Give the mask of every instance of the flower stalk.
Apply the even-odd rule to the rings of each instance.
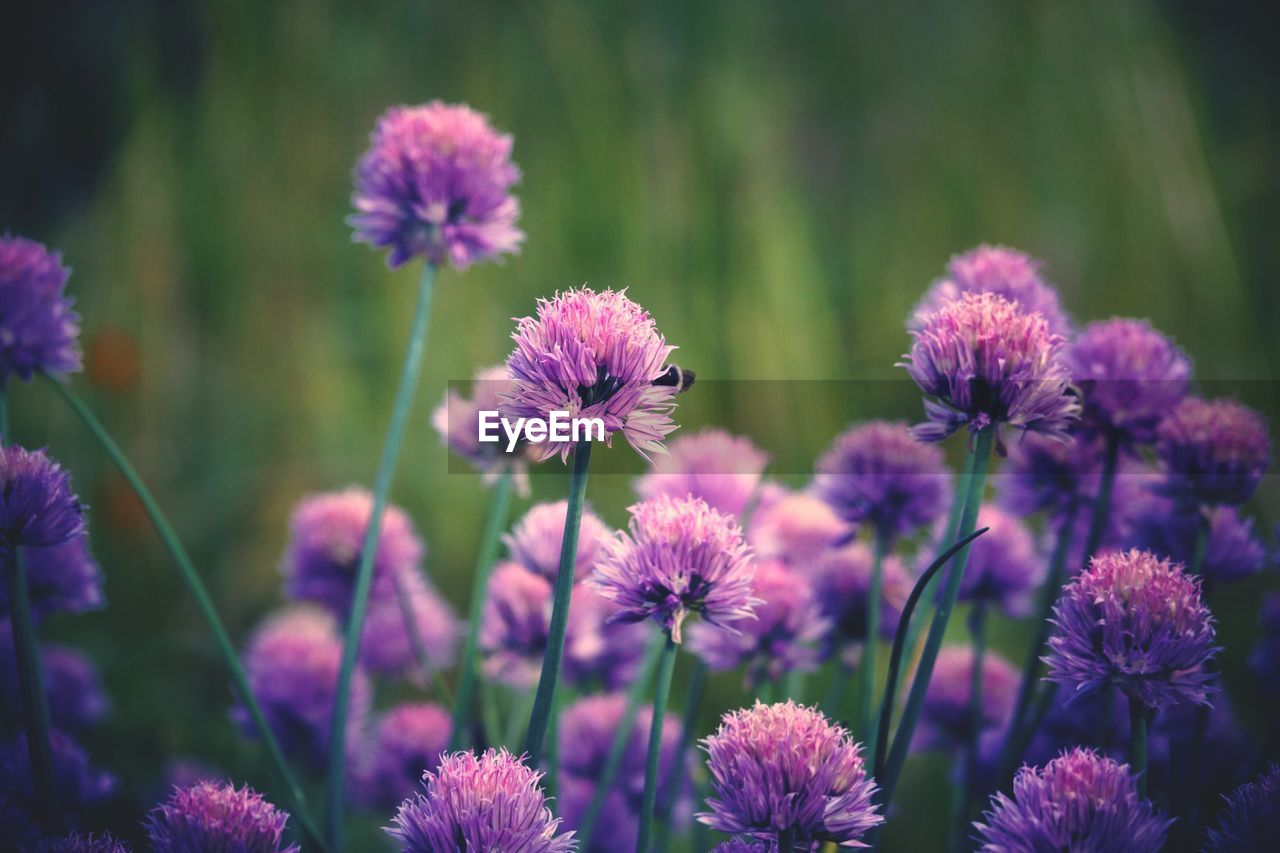
[[[866,637],[859,669],[859,688],[854,730],[860,741],[866,742],[869,738],[872,725],[871,717],[872,693],[874,689],[877,659],[883,579],[883,566],[889,538],[882,530],[875,534],[873,546],[873,560],[867,600]]]
[[[421,370],[428,332],[432,299],[437,269],[433,263],[426,263],[421,274],[411,328],[391,417],[374,482],[372,507],[363,542],[349,617],[346,622],[343,655],[334,701],[328,757],[329,764],[326,791],[327,836],[332,847],[340,848],[346,778],[345,756],[350,694],[372,582],[373,565],[385,510]]]
[[[524,750],[531,765],[536,767],[541,760],[544,742],[553,715],[555,695],[563,657],[578,544],[578,537],[587,484],[592,443],[583,439],[574,447],[574,457],[559,568],[554,588],[553,606],[549,629],[549,637],[524,745]]]
[[[1137,792],[1139,797],[1145,797],[1147,788],[1148,742],[1148,710],[1138,697],[1129,697],[1130,725],[1130,737],[1129,760],[1132,770],[1136,775]]]
[[[636,853],[649,853],[652,839],[665,712],[670,695],[678,646],[675,642],[671,633],[667,632],[658,669],[657,682],[647,752],[645,778],[636,849]]]

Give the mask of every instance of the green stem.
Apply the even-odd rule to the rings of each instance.
[[[893,707],[908,636],[912,633],[910,626],[916,607],[933,578],[952,557],[972,541],[989,530],[984,526],[963,539],[958,541],[936,558],[917,580],[903,607],[891,652],[884,693],[878,719],[878,730],[873,763],[874,777],[878,779],[884,777],[884,764],[888,747],[888,733],[893,714]]]
[[[410,593],[404,586],[401,576],[398,574],[392,579],[398,605],[415,662],[441,703],[448,706],[453,705],[453,698],[448,685],[441,672],[431,661],[414,609]]]
[[[878,531],[874,536],[872,569],[867,596],[866,634],[859,670],[859,687],[854,730],[857,734],[858,740],[865,743],[869,739],[871,711],[877,659],[882,589],[883,565],[889,537]]]
[[[421,370],[426,343],[436,272],[436,265],[428,263],[424,267],[420,280],[410,333],[391,416],[374,482],[371,513],[365,531],[350,612],[346,621],[343,654],[334,700],[329,742],[326,805],[328,839],[334,848],[340,849],[346,784],[346,741],[351,685],[355,670],[372,581],[373,565],[387,502]]]
[[[781,853],[794,853],[796,842],[796,831],[794,827],[782,830],[777,833],[777,850]]]
[[[230,673],[235,691],[248,713],[283,788],[289,808],[310,845],[322,850],[328,849],[308,813],[305,795],[289,767],[253,691],[241,662],[235,651],[212,599],[175,531],[146,486],[121,449],[85,404],[60,381],[50,378],[50,382],[93,435],[139,499],[162,542],[178,566],[181,575],[214,637],[216,645]]]
[[[1086,540],[1084,554],[1085,568],[1099,548],[1105,531],[1110,511],[1111,498],[1118,464],[1119,442],[1114,434],[1107,434],[1104,466],[1097,496],[1094,505]]]
[[[639,816],[639,829],[635,853],[649,853],[652,836],[665,714],[669,700],[678,646],[668,632],[659,665],[647,753],[646,769],[641,812]]]
[[[980,601],[974,604],[970,614],[969,625],[973,654],[972,667],[970,675],[970,691],[968,715],[969,729],[964,753],[963,774],[960,781],[964,791],[956,819],[956,832],[957,846],[962,845],[978,784],[978,749],[983,707],[983,667],[986,648],[986,605]]]
[[[497,551],[500,532],[505,525],[510,511],[514,474],[510,466],[505,466],[495,486],[482,536],[473,578],[473,586],[456,699],[453,708],[450,750],[457,750],[463,745],[465,728],[469,723],[471,708],[476,694],[479,629],[483,619],[484,605]]]
[[[901,721],[886,763],[879,801],[886,812],[905,762],[937,656],[941,648],[948,622],[957,599],[970,548],[967,544],[957,554],[948,576],[943,596],[936,609],[905,707]],[[965,502],[958,529],[958,536],[965,537],[974,532],[978,513],[981,504],[994,435],[994,427],[987,427],[978,432],[974,439],[972,472],[965,486]]]
[[[666,645],[666,639],[662,633],[655,632],[641,666],[628,690],[623,715],[613,736],[603,769],[588,807],[584,813],[577,836],[579,850],[590,850],[590,842],[606,796],[612,787],[622,764],[640,707],[648,691],[651,680]]]
[[[1147,781],[1148,747],[1148,713],[1145,705],[1137,698],[1129,697],[1129,703],[1131,732],[1130,737],[1129,761],[1131,771],[1137,775],[1136,783],[1138,796],[1146,797]]]
[[[700,658],[695,657],[690,672],[686,698],[681,720],[681,731],[674,759],[663,781],[663,791],[675,792],[680,784],[685,765],[685,756],[693,744],[698,728],[699,715],[706,690],[707,668]],[[660,824],[656,846],[657,851],[666,851],[672,830],[672,813],[677,797],[669,796],[664,802],[659,813]],[[582,849],[588,849],[584,841]]]
[[[554,707],[554,701],[563,655],[576,558],[579,529],[587,484],[592,443],[584,439],[577,443],[573,452],[574,458],[562,544],[560,563],[554,589],[553,607],[549,628],[549,635],[524,747],[530,765],[536,767],[541,760],[543,745]]]
[[[21,548],[7,546],[3,569],[5,574],[25,731],[29,752],[31,775],[40,821],[49,832],[57,832],[59,822],[50,737],[49,711],[43,676],[38,637],[33,627],[27,582]]]

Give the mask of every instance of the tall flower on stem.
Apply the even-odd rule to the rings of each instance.
[[[33,625],[23,549],[59,547],[84,533],[83,509],[72,489],[69,475],[41,451],[30,451],[16,445],[0,447],[0,570],[4,573],[18,672],[33,789],[42,822],[51,827],[57,822],[48,704],[45,690],[38,639]]]
[[[258,793],[247,787],[237,788],[233,784],[204,781],[186,788],[176,788],[165,802],[158,805],[148,814],[144,827],[156,853],[187,853],[195,850],[242,851],[256,853],[300,853],[297,845],[286,845],[283,836],[289,816],[269,803]]]
[[[649,748],[637,851],[647,851],[651,836],[658,777],[662,729],[674,668],[676,650],[682,639],[681,625],[694,612],[722,630],[733,630],[732,622],[750,617],[757,600],[752,597],[753,565],[739,525],[731,517],[710,508],[702,499],[660,496],[632,506],[629,529],[606,544],[604,556],[591,581],[603,595],[621,606],[615,618],[626,622],[652,619],[662,626],[667,636],[659,668]]]
[[[1206,666],[1215,653],[1213,617],[1201,600],[1199,579],[1187,575],[1181,566],[1139,550],[1106,553],[1094,558],[1089,569],[1065,586],[1054,612],[1055,634],[1049,639],[1049,679],[1084,693],[1112,683],[1128,697],[1131,711],[1132,764],[1139,774],[1146,772],[1147,730],[1151,709],[1159,710],[1184,701],[1207,705],[1211,674]]]
[[[1237,505],[1245,503],[1252,495],[1271,462],[1271,448],[1266,422],[1257,412],[1232,400],[1208,400],[1192,397],[1183,401],[1161,422],[1158,432],[1157,451],[1165,467],[1166,480],[1161,489],[1172,498],[1190,505]]]
[[[709,811],[695,815],[699,821],[719,831],[776,841],[778,851],[811,850],[814,844],[829,841],[844,846],[861,846],[858,840],[884,820],[872,800],[876,786],[865,770],[860,746],[845,729],[829,721],[820,711],[790,702],[768,705],[757,702],[753,707],[726,713],[717,732],[704,740],[715,797],[707,800]]]
[[[349,218],[357,240],[379,248],[389,248],[388,265],[394,268],[419,255],[425,260],[393,409],[374,481],[372,510],[360,554],[335,701],[330,748],[331,761],[326,791],[329,841],[339,842],[343,812],[346,718],[350,692],[373,575],[373,563],[387,501],[422,366],[437,268],[446,262],[463,271],[471,264],[516,251],[523,236],[515,225],[520,206],[510,191],[521,175],[511,160],[512,137],[497,133],[482,115],[465,106],[434,102],[418,107],[393,107],[382,116],[357,167],[353,205],[357,212]]]
[[[996,430],[1006,427],[1067,439],[1069,426],[1078,418],[1079,406],[1069,392],[1068,375],[1061,357],[1063,338],[1052,331],[1042,314],[1025,312],[1017,303],[991,293],[966,293],[927,317],[914,335],[914,343],[903,365],[926,397],[925,406],[928,422],[915,428],[917,438],[938,441],[965,425],[970,429],[972,461],[966,465],[970,472],[962,487],[965,498],[957,527],[958,541],[974,532],[982,499],[987,469]],[[970,552],[967,546],[955,556],[933,619],[881,782],[884,802],[888,804],[903,766],[946,628],[960,590]]]
[[[507,419],[532,418],[547,421],[554,411],[568,412],[576,417],[601,419],[607,445],[619,431],[640,454],[663,451],[662,439],[676,427],[670,416],[675,406],[675,387],[656,384],[668,371],[667,359],[671,351],[648,313],[623,293],[610,290],[597,292],[585,287],[538,301],[537,316],[519,319],[514,333],[515,349],[507,361],[515,386],[504,396],[501,411]],[[549,639],[524,748],[534,763],[540,760],[545,736],[549,727],[563,652],[592,443],[588,440],[562,441],[548,439],[533,455],[544,459],[558,454],[565,462],[572,451],[574,457],[554,599]]]
[[[72,309],[73,300],[64,295],[70,272],[62,263],[60,255],[33,241],[4,234],[0,239],[0,396],[12,376],[28,382],[36,372],[60,376],[81,370],[81,353],[79,343],[79,317]],[[0,426],[0,432],[7,432],[7,427]]]

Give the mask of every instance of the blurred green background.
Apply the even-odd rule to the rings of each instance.
[[[1193,2],[918,3],[580,2],[443,4],[287,2],[28,3],[7,33],[0,226],[62,249],[84,327],[88,373],[75,381],[124,445],[172,515],[238,639],[280,600],[279,558],[289,509],[303,494],[372,478],[403,347],[416,269],[387,272],[381,255],[349,241],[350,172],[383,108],[437,98],[470,103],[515,136],[527,248],[504,264],[442,275],[421,393],[394,492],[430,543],[429,573],[454,604],[463,605],[487,496],[475,478],[453,472],[427,420],[448,383],[507,356],[512,317],[532,312],[535,298],[575,284],[628,286],[705,384],[681,400],[682,424],[723,424],[752,435],[774,455],[774,471],[796,484],[831,437],[854,416],[919,417],[918,399],[895,383],[875,392],[908,344],[901,320],[950,255],[985,241],[1018,246],[1041,258],[1076,317],[1147,316],[1195,355],[1198,374],[1275,413],[1280,124],[1268,10],[1241,5],[1227,15]],[[88,744],[93,756],[122,776],[125,796],[104,819],[132,833],[170,756],[194,756],[266,786],[256,751],[228,725],[226,680],[196,612],[134,500],[77,423],[45,388],[12,391],[18,440],[51,446],[91,505],[94,543],[108,576],[109,610],[49,624],[49,633],[83,645],[102,667],[116,710]],[[942,773],[911,773],[900,806],[938,819],[898,822],[885,839],[898,849],[931,848],[943,830],[947,802]],[[1270,576],[1225,593],[1218,609],[1232,677],[1256,634],[1253,603]],[[589,491],[605,519],[622,524],[638,462],[622,447]],[[1256,503],[1265,523],[1275,518],[1280,491],[1269,479]],[[563,477],[537,477],[538,496],[562,496]],[[716,682],[721,705],[740,701],[733,677]],[[996,639],[1014,648],[1026,629],[1002,624]],[[737,380],[832,380],[822,385]]]

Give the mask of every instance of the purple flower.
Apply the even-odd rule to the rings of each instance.
[[[774,842],[755,839],[745,836],[734,836],[727,841],[722,842],[712,849],[711,853],[774,853],[776,846]]]
[[[345,622],[349,615],[363,541],[372,511],[372,494],[363,488],[351,487],[346,490],[313,495],[297,504],[290,521],[290,536],[281,567],[286,580],[286,593],[292,599],[319,603],[339,620]],[[371,601],[394,599],[396,576],[416,571],[423,559],[426,549],[408,515],[400,508],[388,505],[384,513],[374,560]]]
[[[84,530],[83,509],[71,486],[70,475],[41,450],[30,451],[16,445],[0,446],[0,559],[8,560],[8,552],[15,547],[34,547],[43,548],[61,545],[82,534]]]
[[[567,501],[561,500],[556,502],[535,504],[503,539],[514,561],[552,581],[558,576],[564,529],[568,508]],[[608,526],[590,509],[584,508],[581,515],[574,571],[575,581],[583,579],[592,569],[599,558],[600,546],[610,532]]]
[[[791,491],[777,484],[767,484],[761,488],[757,505],[751,517],[747,534],[748,542],[759,559],[779,559],[799,571],[808,571],[830,549],[850,539],[850,531],[829,504],[813,494]]]
[[[981,506],[976,526],[991,528],[970,546],[969,558],[961,582],[959,600],[981,602],[998,606],[1010,616],[1024,616],[1030,612],[1033,595],[1043,581],[1046,570],[1046,561],[1039,552],[1032,534],[1020,520],[994,505],[988,504]]]
[[[1215,653],[1213,617],[1201,600],[1199,579],[1188,576],[1180,565],[1136,549],[1125,552],[1111,552],[1095,556],[1089,568],[1065,586],[1054,609],[1054,633],[1049,642],[1049,679],[1083,693],[1111,683],[1149,707],[1161,709],[1180,702],[1208,703],[1210,673],[1205,666]]]
[[[721,429],[706,429],[700,432],[672,440],[667,456],[658,458],[649,472],[636,482],[636,492],[643,499],[665,495],[675,498],[700,497],[712,508],[739,519],[757,490],[769,457],[746,437],[736,436]]]
[[[24,548],[23,555],[28,584],[28,592],[33,612],[39,615],[46,615],[58,612],[83,612],[100,609],[106,605],[101,569],[89,552],[87,535],[79,534],[60,545]],[[0,617],[8,616],[9,612],[8,592],[0,587]]]
[[[1041,313],[1054,333],[1064,336],[1071,334],[1073,323],[1061,306],[1057,290],[1041,278],[1039,261],[1024,253],[1007,247],[981,245],[966,253],[952,257],[947,268],[947,275],[933,284],[910,315],[907,326],[911,330],[917,330],[923,326],[928,316],[966,293],[994,293],[1020,305],[1025,313]]]
[[[627,701],[624,694],[616,693],[584,697],[565,709],[559,723],[560,762],[558,807],[567,828],[578,830],[599,785],[615,733],[621,725]],[[584,853],[607,853],[636,838],[643,796],[648,742],[653,712],[651,706],[641,706],[628,738],[617,774],[605,797],[592,842]],[[668,779],[678,755],[680,724],[674,717],[666,716],[663,722],[659,763],[659,780]],[[669,802],[672,794],[682,798],[688,791],[688,775],[682,774],[674,790],[659,787],[659,809]]]
[[[1042,314],[1024,312],[1018,304],[993,293],[966,293],[925,318],[919,330],[911,332],[915,342],[902,365],[926,397],[925,410],[929,421],[912,428],[912,433],[921,441],[940,441],[965,425],[973,432],[991,425],[1007,424],[1011,427],[1064,438],[1079,414],[1079,405],[1069,388],[1070,376],[1062,358],[1063,338],[1052,331]]]
[[[713,829],[732,834],[742,833],[764,838],[792,831],[799,846],[822,840],[853,847],[868,830],[883,822],[872,801],[876,786],[864,769],[861,749],[845,729],[830,722],[820,711],[789,702],[770,705],[756,703],[754,707],[726,713],[717,732],[704,740],[715,797],[706,800],[710,811],[697,814],[697,819]]]
[[[145,829],[156,853],[194,853],[198,851],[225,851],[239,853],[299,853],[298,845],[285,845],[283,837],[289,816],[247,786],[237,789],[233,784],[204,781],[187,788],[175,788],[167,800],[149,811],[145,824]]]
[[[696,624],[689,629],[689,650],[698,656],[714,671],[724,671],[745,665],[747,685],[753,689],[766,682],[776,682],[789,672],[811,672],[817,668],[820,656],[819,644],[832,626],[823,616],[812,587],[806,578],[776,561],[757,561],[751,594],[759,601],[751,617],[739,620],[730,625],[731,630],[707,622]]]
[[[13,375],[27,382],[37,370],[57,376],[81,371],[82,367],[79,341],[79,317],[72,309],[73,300],[65,296],[64,288],[71,271],[62,265],[60,255],[31,240],[5,235],[0,237],[0,389],[5,387]]]
[[[1084,748],[1065,751],[1042,768],[1023,767],[1014,778],[1012,798],[1000,791],[991,799],[991,808],[975,826],[982,853],[1005,853],[1009,851],[1072,850],[1123,850],[1129,853],[1159,853],[1172,820],[1162,819],[1149,802],[1139,797],[1129,767]]]
[[[702,499],[660,496],[632,506],[629,532],[620,532],[607,542],[595,573],[589,581],[605,597],[620,605],[614,620],[634,622],[652,618],[669,631],[674,642],[681,643],[681,623],[691,613],[698,613],[715,625],[723,626],[750,617],[755,602],[750,593],[755,568],[739,527],[731,517],[710,508]]]
[[[1243,504],[1250,498],[1271,462],[1271,449],[1266,421],[1254,410],[1227,399],[1207,400],[1192,397],[1184,400],[1161,422],[1158,431],[1157,451],[1166,471],[1166,482],[1161,489],[1173,499],[1192,504]]]
[[[354,239],[376,248],[390,248],[387,264],[393,269],[420,255],[433,264],[449,262],[458,269],[508,253],[516,253],[525,235],[518,229],[519,203],[510,191],[522,176],[511,160],[512,136],[496,133],[485,116],[465,106],[433,102],[416,107],[396,106],[383,113],[371,137],[371,144],[358,163],[352,204],[357,212],[347,219],[355,231]]]
[[[45,688],[51,721],[55,726],[66,731],[77,732],[90,727],[102,719],[109,707],[109,701],[103,689],[99,675],[92,662],[75,649],[54,644],[45,644],[41,650]],[[16,727],[22,719],[19,684],[10,622],[0,619],[0,721],[14,721]]]
[[[102,803],[115,793],[118,783],[115,776],[92,765],[86,752],[68,735],[53,728],[50,732],[54,786],[58,796],[59,806],[65,814],[76,814]],[[18,811],[35,814],[35,803],[31,782],[32,778],[27,738],[20,733],[9,741],[0,745],[0,799],[8,799]]]
[[[519,444],[513,452],[508,454],[506,441],[484,442],[479,441],[479,420],[481,411],[498,411],[500,403],[500,396],[510,391],[514,383],[506,364],[478,370],[472,387],[472,398],[466,398],[450,387],[432,417],[432,424],[440,436],[442,445],[464,459],[483,476],[485,484],[494,482],[504,469],[509,468],[513,471],[517,493],[527,497],[529,490],[527,468],[527,445]]]
[[[839,436],[817,463],[813,490],[834,508],[850,524],[869,524],[886,543],[933,522],[945,512],[950,503],[951,475],[939,448],[921,443],[912,437],[905,422],[872,421],[854,427]]]
[[[1242,851],[1271,849],[1280,837],[1280,766],[1273,764],[1256,781],[1245,784],[1227,796],[1224,812],[1217,825],[1208,830],[1206,850],[1216,853],[1234,853]]]
[[[509,850],[524,853],[567,853],[574,849],[573,832],[558,833],[560,821],[552,815],[539,784],[541,775],[504,750],[488,750],[480,756],[464,751],[443,756],[437,769],[424,775],[424,791],[403,802],[387,833],[399,843],[404,853],[433,853],[444,850]]]
[[[416,651],[416,644],[420,642],[427,664],[434,670],[446,670],[455,662],[462,632],[462,624],[450,606],[415,568],[401,574],[398,581],[412,619],[412,629],[406,621],[406,608],[396,594],[372,600],[367,611],[361,639],[360,662],[371,673],[395,676],[406,674],[417,681],[424,677]]]
[[[480,647],[485,656],[483,667],[486,677],[519,689],[530,689],[537,683],[549,636],[553,589],[551,581],[517,563],[507,562],[496,567],[490,581],[479,638]],[[586,684],[598,679],[613,687],[628,683],[643,656],[648,633],[643,626],[610,622],[619,608],[583,583],[572,588],[562,675],[569,683]]]
[[[331,616],[319,610],[305,607],[294,607],[271,616],[253,635],[244,659],[251,688],[283,750],[320,768],[327,764],[331,717],[342,653],[342,644]],[[358,669],[352,682],[348,743],[355,745],[366,722],[371,700],[370,684],[363,672]],[[237,708],[233,715],[248,734],[254,732],[246,711]]]
[[[501,414],[515,423],[519,417],[548,420],[553,411],[569,412],[573,417],[602,419],[607,445],[618,431],[639,454],[664,453],[662,440],[677,427],[670,417],[675,407],[675,387],[653,384],[668,371],[667,359],[674,347],[667,345],[650,315],[621,291],[606,290],[599,293],[585,287],[538,301],[537,316],[520,318],[512,336],[516,346],[507,363],[515,382],[514,390],[502,396]],[[540,460],[559,454],[565,461],[574,445],[573,440],[549,440],[530,448],[532,456]]]
[[[1158,424],[1186,395],[1192,373],[1192,361],[1175,343],[1143,320],[1115,318],[1087,325],[1067,350],[1066,361],[1071,375],[1083,398],[1082,429],[1089,433],[1114,436],[1125,447],[1154,442]]]
[[[368,768],[360,774],[358,795],[364,802],[379,808],[393,808],[413,794],[425,773],[435,770],[443,753],[447,750],[451,732],[450,713],[438,705],[424,702],[399,704],[383,715],[377,726],[369,750]]]
[[[1009,721],[1020,683],[1020,674],[1010,663],[992,652],[987,652],[982,659],[982,685],[980,717],[975,721],[971,712],[972,681],[974,669],[974,653],[970,646],[945,647],[939,652],[923,703],[919,725],[912,743],[913,749],[948,749],[964,747],[976,728],[978,737],[1004,728]]]
[[[33,844],[19,848],[25,853],[129,853],[129,848],[108,833],[100,834],[74,832],[55,838],[47,838]]]
[[[1127,542],[1132,546],[1187,565],[1192,563],[1200,524],[1208,524],[1208,535],[1200,573],[1210,581],[1228,583],[1240,581],[1261,571],[1267,564],[1267,550],[1254,534],[1254,518],[1242,518],[1235,506],[1213,506],[1198,512],[1157,496],[1149,494],[1140,504],[1141,510],[1128,524]]]
[[[830,550],[816,564],[811,576],[815,598],[823,614],[833,625],[833,643],[862,643],[866,641],[868,596],[873,565],[872,549],[864,543],[854,542],[842,548]],[[882,565],[882,596],[880,612],[880,635],[886,639],[892,639],[897,629],[902,609],[914,584],[899,557],[887,554]]]

